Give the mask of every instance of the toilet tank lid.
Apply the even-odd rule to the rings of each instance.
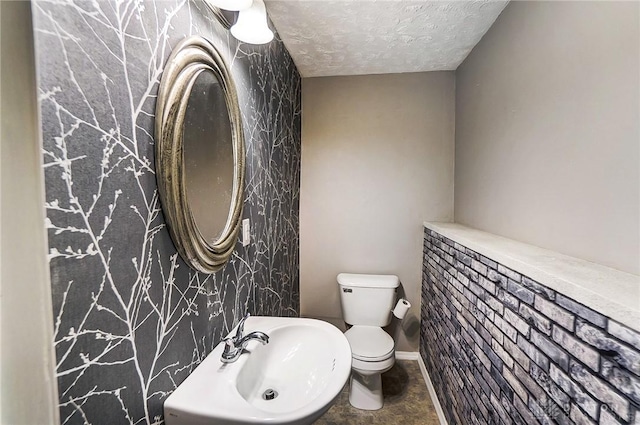
[[[384,275],[362,274],[356,274],[342,273],[337,276],[337,280],[340,285],[347,286],[375,288],[397,288],[399,285],[399,278],[394,275]]]

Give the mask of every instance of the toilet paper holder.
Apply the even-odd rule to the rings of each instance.
[[[398,300],[398,301],[392,312],[395,317],[401,320],[404,319],[405,316],[408,310],[410,309],[411,305],[409,301],[403,298],[402,298]]]

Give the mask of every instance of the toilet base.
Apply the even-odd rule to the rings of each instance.
[[[383,406],[383,399],[381,373],[375,373],[366,375],[362,375],[352,369],[350,380],[349,397],[349,401],[352,406],[358,409],[365,410],[380,410]]]

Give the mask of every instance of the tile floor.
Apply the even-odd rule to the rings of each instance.
[[[392,369],[382,375],[384,405],[382,409],[375,411],[366,411],[353,408],[349,403],[348,396],[348,385],[346,385],[336,402],[314,425],[393,425],[397,424],[408,425],[440,425],[436,413],[417,361],[409,360],[398,360]]]

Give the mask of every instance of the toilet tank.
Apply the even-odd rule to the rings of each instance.
[[[337,278],[340,290],[340,297],[344,322],[351,325],[384,326],[389,325],[391,318],[391,311],[394,306],[399,280],[396,275],[373,275],[340,273]]]

